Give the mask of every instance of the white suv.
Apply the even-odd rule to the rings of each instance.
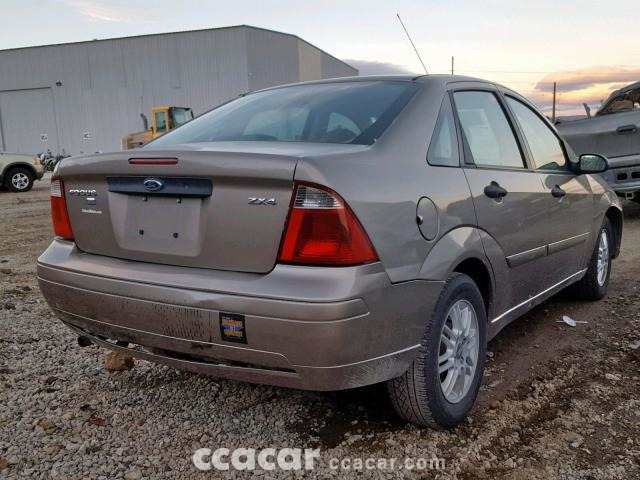
[[[11,191],[18,192],[25,192],[31,189],[35,180],[41,180],[44,174],[44,169],[36,156],[24,154],[20,154],[0,153],[0,185],[3,185]]]

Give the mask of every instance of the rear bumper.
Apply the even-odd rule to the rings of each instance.
[[[269,275],[247,274],[133,262],[82,253],[70,242],[55,240],[38,260],[38,276],[43,295],[58,317],[79,334],[90,337],[96,343],[115,350],[122,349],[112,341],[124,341],[138,346],[128,350],[131,355],[183,369],[225,378],[312,390],[337,390],[379,382],[402,374],[413,360],[427,321],[442,287],[442,282],[415,281],[392,285],[380,263],[348,268],[317,268],[278,265]],[[220,312],[245,315],[246,345],[223,340],[220,329]]]

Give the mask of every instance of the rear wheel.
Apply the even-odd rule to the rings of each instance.
[[[24,192],[28,191],[32,188],[34,181],[34,177],[32,173],[28,169],[22,168],[14,168],[9,171],[6,178],[5,182],[10,191],[17,192]]]
[[[604,297],[608,289],[610,276],[613,241],[612,228],[609,219],[605,217],[596,242],[585,276],[576,284],[575,289],[576,294],[581,298],[587,300],[598,300]]]
[[[463,274],[455,273],[448,280],[437,302],[416,358],[405,374],[388,382],[388,390],[393,406],[401,417],[415,424],[437,428],[453,428],[464,420],[474,404],[482,380],[486,350],[486,315],[483,299],[478,288],[471,278]]]

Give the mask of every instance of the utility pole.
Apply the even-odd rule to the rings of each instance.
[[[552,123],[555,124],[556,118],[556,89],[557,85],[555,81],[553,84],[553,95],[552,114]]]
[[[454,75],[454,56],[452,56],[451,59],[451,75]]]

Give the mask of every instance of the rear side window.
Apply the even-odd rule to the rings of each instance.
[[[244,141],[260,141],[371,144],[382,134],[407,103],[418,87],[411,82],[397,81],[360,81],[301,85],[278,88],[250,94],[223,105],[166,134],[153,142],[153,146],[160,146],[201,142]]]
[[[482,91],[462,91],[454,93],[455,104],[464,136],[476,165],[513,168],[525,168],[524,161],[511,127],[503,110],[494,93]]]
[[[455,122],[450,100],[447,94],[443,100],[439,115],[436,123],[427,155],[427,160],[430,165],[437,166],[459,166],[459,153],[455,126]]]
[[[532,154],[534,163],[537,169],[552,170],[565,170],[566,162],[564,151],[561,145],[560,141],[550,128],[533,110],[521,102],[511,97],[506,97],[509,107],[515,116],[524,134]]]

